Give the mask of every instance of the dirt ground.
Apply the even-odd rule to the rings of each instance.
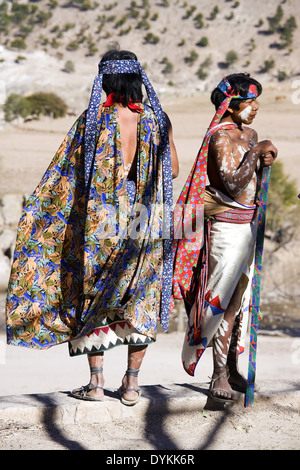
[[[299,408],[295,409],[292,404],[284,404],[269,408],[261,405],[253,409],[243,408],[211,412],[200,409],[193,412],[154,415],[150,413],[142,420],[137,418],[120,421],[113,420],[109,423],[80,424],[67,426],[45,425],[27,425],[15,423],[7,423],[1,424],[0,437],[0,450],[87,450],[110,451],[109,455],[122,455],[126,450],[129,455],[136,455],[136,451],[150,451],[155,455],[157,451],[169,451],[175,455],[180,452],[186,455],[191,451],[197,455],[200,450],[228,451],[233,450],[274,450],[299,450]]]
[[[151,414],[151,408],[144,418],[125,416],[122,420],[101,424],[101,420],[92,424],[62,425],[57,426],[50,423],[34,425],[9,421],[0,423],[0,449],[6,450],[31,449],[126,450],[130,451],[143,450],[218,450],[258,449],[279,450],[283,449],[300,450],[299,392],[300,386],[299,369],[300,359],[299,312],[297,308],[288,311],[284,310],[285,302],[284,298],[281,305],[275,305],[283,327],[278,324],[259,336],[259,346],[257,382],[265,390],[277,390],[275,400],[259,402],[252,409],[246,409],[240,404],[217,412],[202,408],[192,412]],[[85,357],[70,358],[64,345],[42,352],[26,350],[5,346],[4,325],[4,292],[0,299],[0,376],[0,396],[57,392],[71,389],[87,382],[88,374]],[[0,131],[0,194],[20,193],[29,195],[36,186],[65,135],[74,121],[74,116],[56,121],[44,120],[5,128]],[[298,125],[300,106],[291,103],[288,97],[276,100],[276,91],[270,90],[261,98],[261,112],[255,121],[255,126],[261,139],[271,138],[277,146],[286,172],[300,185],[300,173],[298,168],[299,138]],[[207,96],[202,96],[182,101],[167,101],[164,107],[172,121],[175,141],[179,156],[181,169],[179,178],[174,182],[174,200],[180,192],[196,155],[206,128],[212,116],[212,109]],[[149,348],[140,377],[140,383],[144,386],[159,384],[208,384],[212,363],[209,350],[195,377],[190,377],[182,370],[180,356],[184,331],[175,331],[167,334],[160,333],[156,344]],[[115,348],[105,359],[106,387],[118,388],[125,369],[126,351]],[[288,273],[299,269],[298,256],[299,246],[286,255],[291,259]],[[248,358],[246,352],[241,359],[241,367],[246,375]],[[287,272],[273,266],[277,276],[287,279]]]
[[[45,419],[38,424],[15,420],[0,420],[0,450],[86,450],[121,451],[148,451],[154,455],[156,451],[169,450],[175,455],[183,451],[214,450],[300,450],[300,379],[299,375],[300,353],[300,337],[286,334],[280,329],[267,330],[261,329],[258,338],[257,370],[256,377],[257,391],[253,407],[245,408],[243,400],[233,406],[217,409],[209,409],[203,390],[207,390],[212,370],[212,356],[209,348],[199,363],[194,377],[187,375],[181,365],[181,349],[184,333],[180,331],[159,334],[156,343],[149,347],[140,374],[140,384],[142,388],[142,403],[147,388],[156,387],[171,388],[177,385],[200,391],[202,400],[197,407],[173,410],[167,405],[157,413],[150,401],[146,414],[139,411],[140,402],[133,411],[125,406],[120,417],[113,413],[109,421],[97,411],[97,403],[88,405],[95,408],[95,418],[71,424],[57,424]],[[6,345],[0,366],[1,383],[0,388],[0,398],[15,395],[31,396],[33,401],[39,399],[37,394],[64,393],[88,382],[88,368],[85,356],[70,358],[66,344],[45,351],[30,350]],[[126,348],[120,347],[107,352],[104,365],[105,390],[117,391],[126,367]],[[248,368],[248,344],[245,353],[240,356],[240,370],[246,376]],[[4,298],[2,294],[1,301],[1,325],[0,343],[4,344]],[[198,459],[198,453],[194,451],[193,456]],[[101,458],[106,459],[106,454]]]
[[[126,406],[122,419],[113,416],[108,420],[97,413],[97,403],[88,405],[95,408],[95,419],[87,422],[83,419],[75,424],[58,424],[45,420],[37,424],[15,420],[0,420],[0,450],[70,450],[143,451],[173,450],[174,455],[178,451],[219,450],[300,450],[300,391],[299,367],[300,359],[300,339],[280,335],[278,331],[276,335],[259,335],[259,346],[257,378],[256,382],[258,389],[253,407],[245,408],[243,402],[220,409],[210,409],[205,402],[191,409],[171,411],[167,406],[162,410],[153,412],[150,401],[146,414],[139,414],[139,409],[134,410],[134,415]],[[85,358],[69,358],[65,348],[59,347],[47,352],[21,351],[13,347],[7,347],[6,365],[1,365],[1,395],[19,394],[32,394],[32,399],[40,392],[66,391],[87,382],[88,370]],[[202,359],[195,377],[189,377],[181,368],[180,355],[183,334],[174,332],[169,334],[159,334],[157,343],[149,348],[140,376],[142,391],[153,385],[173,388],[175,383],[196,390],[201,384],[201,390],[207,389],[211,372],[211,361],[210,352]],[[116,390],[125,369],[126,350],[117,348],[107,353],[105,360],[105,370],[106,386]],[[240,361],[241,371],[247,372],[247,353]],[[258,398],[258,392],[267,398],[270,393],[273,399]]]

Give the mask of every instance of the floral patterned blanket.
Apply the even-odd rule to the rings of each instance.
[[[95,329],[109,311],[115,311],[140,333],[155,338],[161,305],[163,258],[162,222],[163,178],[159,128],[154,114],[150,107],[141,104],[138,126],[138,149],[136,157],[136,188],[134,202],[128,198],[117,110],[114,106],[100,106],[97,123],[96,147],[87,194],[84,179],[84,140],[86,111],[79,117],[67,135],[38,186],[25,204],[18,227],[16,246],[9,283],[6,307],[7,317],[7,340],[9,344],[42,349],[85,335]]]

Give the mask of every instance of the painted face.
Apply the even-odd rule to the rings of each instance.
[[[254,119],[259,108],[259,107],[255,97],[254,99],[249,99],[241,102],[239,109],[236,113],[236,117],[239,121],[241,123],[247,124],[251,124]]]

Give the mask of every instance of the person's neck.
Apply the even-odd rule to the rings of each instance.
[[[242,123],[238,123],[233,120],[230,114],[229,116],[223,117],[220,122],[220,123],[225,124],[225,123],[234,124],[242,131],[243,131]]]

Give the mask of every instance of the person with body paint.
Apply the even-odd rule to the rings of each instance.
[[[188,217],[199,216],[199,212],[204,211],[204,229],[194,232],[192,240],[190,235],[174,241],[173,299],[184,299],[188,321],[182,352],[183,367],[189,375],[194,375],[198,361],[208,346],[213,347],[213,373],[209,389],[211,397],[217,401],[230,401],[238,399],[240,393],[246,393],[247,381],[239,371],[238,364],[238,355],[244,349],[257,227],[257,203],[260,187],[263,167],[272,165],[277,155],[277,150],[270,140],[258,141],[257,131],[250,127],[259,109],[257,98],[262,92],[262,86],[248,74],[239,73],[226,76],[213,91],[211,95],[211,100],[217,111],[212,121],[188,179],[178,200],[177,206],[185,207],[184,215],[175,220],[175,233],[179,226],[188,226]],[[192,216],[186,208],[192,206],[197,213]],[[210,184],[205,186],[207,176]]]

